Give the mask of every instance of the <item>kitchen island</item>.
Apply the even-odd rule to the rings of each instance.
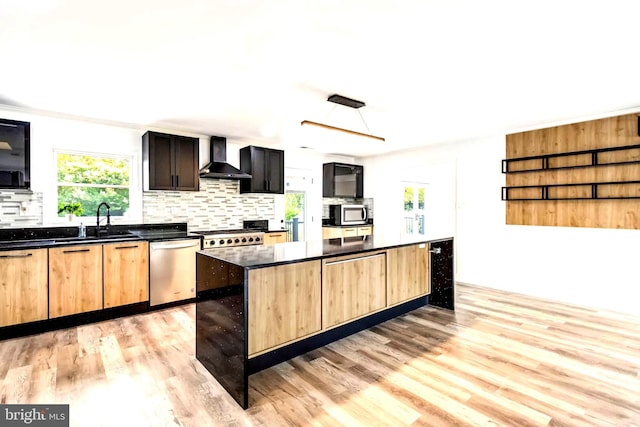
[[[431,239],[425,237],[372,235],[338,239],[284,243],[266,246],[246,246],[200,250],[196,256],[196,357],[243,408],[249,406],[248,381],[251,374],[430,303],[453,310],[453,238]]]

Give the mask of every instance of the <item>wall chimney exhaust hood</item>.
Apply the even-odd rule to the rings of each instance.
[[[226,162],[226,138],[222,137],[212,136],[210,139],[210,162],[199,170],[200,178],[213,178],[234,179],[251,178],[252,176],[240,170]]]

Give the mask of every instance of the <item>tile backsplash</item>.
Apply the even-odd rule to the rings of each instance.
[[[0,190],[0,228],[8,228],[39,227],[43,225],[42,204],[42,193],[38,192],[4,190]]]
[[[276,196],[267,194],[239,194],[239,181],[222,179],[200,179],[200,191],[196,192],[180,191],[147,191],[143,193],[143,223],[176,222],[187,222],[189,231],[242,228],[242,221],[252,219],[274,219],[275,200]]]
[[[239,194],[239,181],[219,179],[201,179],[199,192],[182,191],[151,191],[143,192],[143,223],[187,222],[189,231],[196,230],[226,229],[243,228],[242,220],[275,219],[275,205],[277,196],[268,194]],[[42,193],[10,190],[0,190],[0,228],[43,227],[43,212]]]

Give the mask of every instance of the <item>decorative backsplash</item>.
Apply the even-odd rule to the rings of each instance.
[[[242,220],[271,219],[275,217],[275,196],[266,194],[239,194],[239,181],[218,179],[202,179],[199,192],[180,191],[153,191],[143,192],[143,223],[164,223],[187,222],[189,230],[206,230],[243,228]],[[0,190],[0,228],[43,227],[43,210],[42,193],[10,190]],[[118,223],[112,219],[112,223]]]
[[[37,192],[6,190],[0,190],[0,228],[10,228],[39,227],[43,225],[42,202],[42,193]]]
[[[147,191],[143,193],[143,223],[172,222],[187,222],[189,231],[198,230],[209,230],[242,228],[242,221],[254,219],[270,219],[274,217],[275,196],[266,194],[239,194],[239,181],[235,180],[215,179],[200,179],[200,191],[196,192],[180,191]]]

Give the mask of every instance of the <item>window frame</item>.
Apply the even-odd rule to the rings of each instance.
[[[112,215],[111,219],[113,223],[128,223],[141,222],[142,210],[140,193],[139,189],[140,179],[137,166],[139,155],[132,153],[113,153],[66,149],[53,149],[52,170],[53,179],[52,186],[52,202],[47,208],[43,217],[48,219],[47,223],[56,224],[69,224],[68,218],[63,217],[59,217],[57,213],[58,203],[58,188],[60,183],[58,181],[58,154],[64,154],[86,156],[101,158],[121,159],[129,161],[129,207],[126,215]],[[81,222],[87,222],[87,218],[95,217],[90,212],[88,216],[76,217],[72,224],[78,224]],[[91,184],[76,184],[81,187],[113,187],[113,185]],[[117,188],[126,188],[126,186],[116,187]]]

